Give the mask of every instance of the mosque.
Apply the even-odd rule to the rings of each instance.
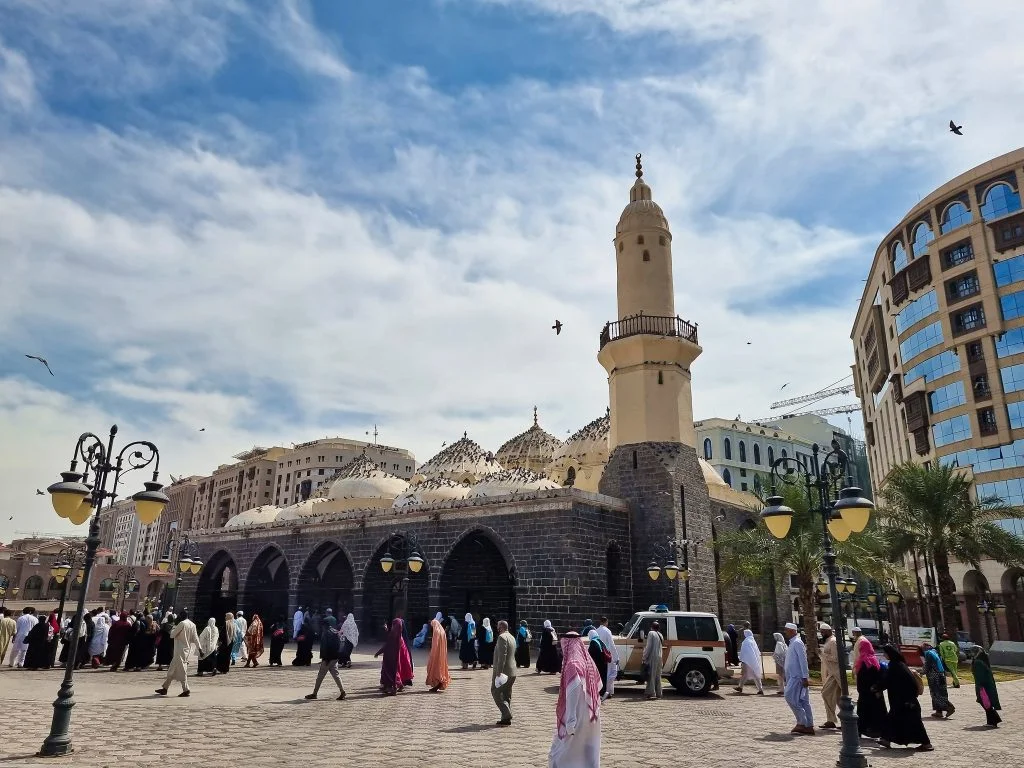
[[[297,606],[355,612],[364,631],[373,636],[390,616],[403,615],[416,628],[439,611],[460,616],[468,612],[538,627],[548,618],[562,631],[602,614],[623,622],[636,610],[660,602],[673,608],[715,612],[725,622],[750,621],[756,630],[768,631],[789,619],[789,592],[766,583],[720,590],[715,539],[723,531],[752,524],[757,499],[729,487],[697,453],[691,394],[691,365],[700,354],[696,327],[675,314],[670,227],[645,180],[639,154],[634,182],[615,230],[614,246],[617,274],[617,316],[600,331],[598,360],[608,373],[609,408],[563,442],[542,428],[535,407],[531,426],[492,453],[464,434],[419,467],[408,482],[362,455],[343,467],[309,499],[286,507],[262,506],[237,514],[220,530],[193,532],[206,564],[198,578],[184,579],[177,600],[204,616],[240,609],[271,619],[292,614]],[[674,559],[689,579],[650,578],[648,567],[652,560],[662,566]]]

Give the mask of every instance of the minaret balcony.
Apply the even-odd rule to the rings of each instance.
[[[698,344],[697,325],[684,320],[678,317],[659,316],[639,314],[616,321],[606,323],[600,335],[600,349],[604,348],[607,344],[618,339],[639,335],[655,335],[665,337],[678,337],[694,344]]]

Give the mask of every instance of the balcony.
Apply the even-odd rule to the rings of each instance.
[[[678,317],[658,316],[640,314],[606,324],[600,335],[600,349],[604,348],[607,344],[618,339],[639,335],[656,335],[664,337],[679,337],[694,344],[698,344],[697,325],[685,321]]]

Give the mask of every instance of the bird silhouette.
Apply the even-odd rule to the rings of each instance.
[[[46,359],[39,356],[32,355],[26,354],[25,357],[31,359],[35,360],[39,362],[44,365],[51,376],[55,376],[54,375]]]
[[[961,136],[963,135],[962,131],[963,125],[957,126],[954,121],[950,119],[949,126],[949,130],[956,135]]]
[[[197,431],[201,432],[204,432],[205,430],[205,426],[204,428],[201,428]]]
[[[563,326],[560,320],[556,319],[555,324],[551,328],[556,331],[556,335],[559,335]]]
[[[46,495],[45,492],[39,489],[36,489],[36,495]]]
[[[748,342],[750,341],[746,342],[747,345],[752,345],[752,342]]]
[[[788,382],[784,384],[780,387],[780,391],[786,388],[787,385],[788,387]]]

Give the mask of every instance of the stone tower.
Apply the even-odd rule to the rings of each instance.
[[[631,505],[634,605],[638,609],[666,601],[671,607],[715,612],[718,605],[708,490],[695,453],[696,438],[693,423],[690,364],[701,354],[696,326],[679,318],[675,313],[671,233],[665,216],[644,179],[640,155],[636,156],[636,178],[617,226],[614,243],[617,267],[618,320],[608,323],[601,334],[598,360],[608,373],[610,405],[609,460],[600,484],[601,492],[627,500]],[[686,554],[690,573],[690,582],[650,581],[645,568],[656,556],[657,545],[671,539],[689,541]],[[683,565],[682,553],[676,559]]]

